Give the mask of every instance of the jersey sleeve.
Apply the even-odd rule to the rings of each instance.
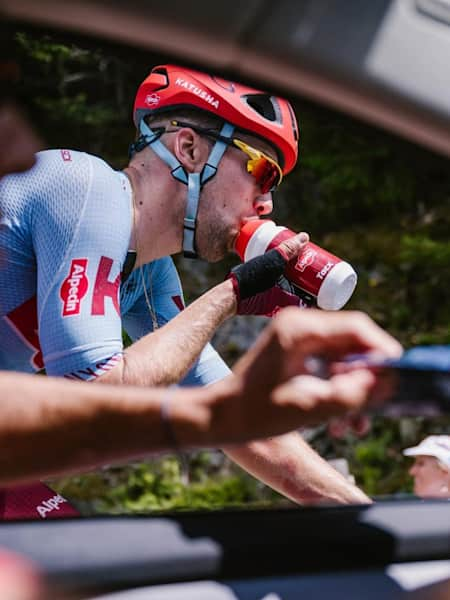
[[[120,275],[128,247],[131,225],[131,209],[124,184],[118,173],[101,160],[85,154],[62,150],[61,160],[52,162],[45,194],[37,198],[33,210],[32,234],[37,263],[37,301],[39,336],[46,372],[51,375],[62,375],[77,379],[92,379],[110,369],[121,359],[122,349],[121,321],[119,295],[120,289]]]
[[[134,341],[154,330],[154,322],[162,326],[184,309],[184,299],[180,280],[173,261],[169,256],[143,266],[142,270],[137,269],[124,286],[124,294],[129,288],[129,295],[135,296],[123,302],[132,304],[123,316],[124,327],[130,337]],[[230,373],[230,369],[212,346],[208,343],[191,369],[180,384],[186,386],[207,385],[224,378]]]

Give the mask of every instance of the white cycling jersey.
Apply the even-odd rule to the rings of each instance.
[[[0,369],[18,370],[31,372],[45,369],[48,374],[86,380],[98,377],[119,362],[123,353],[122,327],[134,341],[153,330],[153,323],[140,271],[135,269],[123,284],[121,276],[128,251],[132,224],[132,192],[128,177],[122,172],[116,171],[98,157],[71,150],[50,150],[38,153],[36,165],[29,172],[5,176],[0,183]],[[166,257],[144,265],[142,273],[148,296],[159,325],[163,325],[183,309],[184,303],[181,285],[172,258]],[[183,383],[192,385],[213,383],[227,375],[230,369],[208,343]]]
[[[34,372],[45,368],[48,374],[83,380],[94,379],[110,369],[122,359],[122,327],[134,341],[153,330],[152,310],[159,325],[163,325],[183,309],[184,303],[181,285],[172,259],[168,257],[154,261],[133,272],[122,282],[122,273],[128,252],[132,221],[132,193],[129,181],[125,174],[114,170],[98,157],[70,150],[50,150],[38,154],[36,164],[29,172],[6,176],[0,182],[0,369]],[[28,485],[0,490],[0,520],[20,518],[53,518],[78,515],[77,510],[64,498],[39,481]],[[209,343],[182,383],[186,385],[208,384],[227,376],[229,369]],[[151,305],[149,309],[145,291]]]

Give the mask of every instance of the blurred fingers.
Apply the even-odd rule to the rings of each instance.
[[[329,380],[325,380],[309,375],[302,375],[294,377],[277,389],[275,396],[277,404],[284,406],[289,405],[298,411],[298,418],[302,420],[304,424],[317,423],[330,418],[348,413],[349,412],[362,410],[368,403],[377,378],[367,369],[334,376]]]
[[[402,353],[402,347],[397,340],[381,328],[371,319],[366,314],[354,311],[330,312],[311,309],[307,311],[302,311],[295,308],[286,308],[278,314],[274,322],[283,343],[301,351],[303,355],[308,354],[316,354],[335,359],[354,353],[370,353],[384,357],[399,357]]]

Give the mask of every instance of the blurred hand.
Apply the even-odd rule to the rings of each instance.
[[[43,579],[34,565],[25,558],[8,550],[0,549],[0,598],[7,600],[45,600]]]
[[[367,368],[363,367],[344,373],[331,374],[327,380],[317,375],[314,366],[317,362],[332,365],[351,354],[370,352],[386,357],[398,357],[402,352],[401,345],[363,313],[346,311],[337,313],[314,310],[304,311],[294,308],[287,308],[280,311],[263,332],[254,346],[238,363],[234,370],[236,377],[226,383],[233,400],[224,402],[220,415],[223,424],[230,431],[232,422],[237,439],[260,438],[284,433],[306,425],[313,425],[336,416],[362,411],[368,404],[377,384],[377,376]]]

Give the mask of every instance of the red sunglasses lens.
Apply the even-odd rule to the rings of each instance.
[[[261,189],[262,194],[269,193],[277,184],[279,180],[279,173],[275,165],[264,158],[261,158],[253,164],[252,173]]]

